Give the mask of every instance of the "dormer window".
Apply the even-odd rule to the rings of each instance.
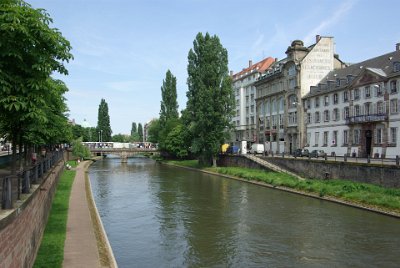
[[[340,87],[340,78],[336,78],[336,87]]]
[[[393,65],[393,71],[395,72],[399,72],[400,70],[400,62],[394,62]]]

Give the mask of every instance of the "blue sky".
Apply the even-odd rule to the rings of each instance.
[[[66,96],[71,118],[81,124],[85,118],[91,126],[96,126],[98,107],[102,97],[108,102],[111,125],[114,134],[130,132],[132,122],[145,123],[159,115],[161,95],[160,87],[168,69],[177,77],[179,111],[186,105],[187,55],[198,32],[208,32],[219,37],[222,44],[228,51],[230,70],[237,72],[248,65],[249,60],[256,62],[266,57],[283,58],[287,48],[294,39],[302,39],[307,46],[314,43],[316,34],[335,37],[336,51],[344,62],[357,62],[393,51],[396,43],[400,42],[398,12],[400,8],[400,0],[337,0],[272,1],[178,0],[141,1],[129,0],[27,0],[33,7],[46,9],[54,21],[53,27],[58,28],[71,43],[74,60],[67,64],[69,76],[55,76],[66,82],[69,91]]]

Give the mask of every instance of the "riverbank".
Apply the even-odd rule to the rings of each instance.
[[[390,189],[369,184],[352,182],[343,180],[320,180],[308,179],[301,181],[291,176],[284,174],[262,170],[243,168],[232,167],[222,168],[206,168],[199,166],[196,160],[188,160],[184,161],[163,161],[162,163],[204,172],[229,178],[243,181],[263,186],[316,198],[362,209],[398,218],[400,218],[400,189]]]
[[[35,267],[117,267],[115,259],[91,193],[90,182],[87,173],[87,169],[93,161],[85,161],[77,164],[71,160],[72,170],[65,170],[59,185],[58,185],[55,199],[52,210],[35,264]],[[64,178],[64,174],[69,175]]]

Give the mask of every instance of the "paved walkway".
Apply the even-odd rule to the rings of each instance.
[[[93,228],[93,224],[90,215],[88,204],[86,197],[85,184],[85,175],[84,168],[85,162],[81,162],[77,168],[76,176],[71,191],[68,216],[66,238],[64,250],[64,256],[63,267],[70,267],[74,268],[83,267],[101,267],[100,262],[96,239]]]

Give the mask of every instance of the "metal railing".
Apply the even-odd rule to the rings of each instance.
[[[44,178],[51,169],[55,165],[63,158],[63,151],[55,151],[50,153],[44,158],[32,165],[23,170],[12,175],[8,175],[0,178],[0,189],[1,205],[1,209],[12,209],[16,200],[21,200],[21,195],[30,193],[31,188],[32,184],[41,184]]]
[[[386,113],[382,114],[377,114],[363,115],[348,117],[346,119],[346,124],[352,124],[370,122],[374,122],[385,121],[389,118],[388,117]]]

